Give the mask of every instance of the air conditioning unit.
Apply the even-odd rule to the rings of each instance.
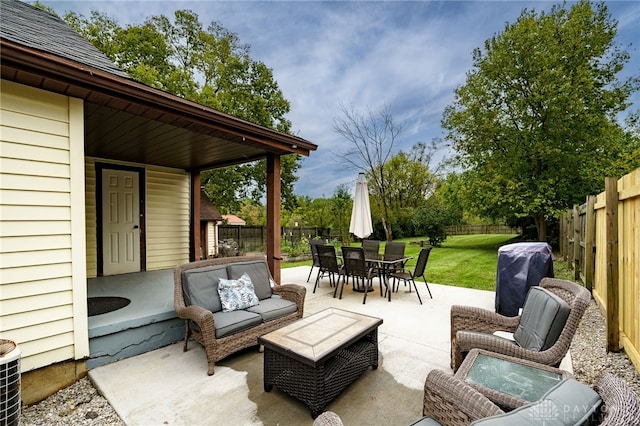
[[[20,421],[21,400],[20,395],[20,350],[14,342],[9,340],[0,339],[0,425],[15,426],[19,425]]]

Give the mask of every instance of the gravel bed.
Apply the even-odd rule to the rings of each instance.
[[[640,396],[640,375],[631,362],[624,351],[606,353],[606,323],[600,311],[594,301],[592,300],[585,313],[570,347],[575,378],[584,383],[592,385],[599,376],[607,372],[614,374],[621,378]]]
[[[111,425],[124,426],[125,424],[120,418],[105,398],[100,395],[92,385],[88,377],[84,377],[72,385],[59,391],[38,404],[23,408],[21,415],[21,425],[43,425],[52,426],[83,425]]]
[[[21,419],[22,425],[45,425],[49,426],[86,425],[125,425],[115,411],[90,383],[89,379],[85,377],[71,386],[60,391],[39,403],[23,409]],[[606,329],[604,319],[593,300],[585,313],[571,345],[571,352],[575,379],[585,383],[592,385],[597,377],[606,372],[612,373],[620,377],[640,396],[640,376],[624,352],[614,353],[606,353]]]

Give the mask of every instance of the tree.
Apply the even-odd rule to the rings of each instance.
[[[546,222],[568,207],[601,188],[605,171],[614,169],[626,147],[615,115],[626,108],[626,101],[638,85],[638,76],[620,82],[616,77],[630,56],[614,43],[618,23],[610,17],[605,4],[594,5],[583,0],[566,9],[565,5],[552,7],[549,13],[524,10],[514,24],[506,24],[504,31],[485,42],[484,50],[476,49],[473,54],[473,69],[467,73],[466,84],[456,89],[454,103],[446,108],[442,123],[454,148],[473,197],[470,201],[478,212],[492,218],[533,218],[540,240],[546,239]]]
[[[343,183],[335,189],[333,196],[330,200],[330,206],[329,208],[332,219],[331,227],[338,230],[343,243],[349,244],[351,239],[349,232],[350,219],[353,202],[348,188]]]
[[[403,126],[395,124],[390,110],[387,106],[377,115],[370,110],[366,115],[358,113],[351,107],[347,108],[344,104],[341,108],[342,116],[334,120],[334,130],[347,140],[349,148],[340,155],[341,162],[349,164],[353,169],[366,173],[369,190],[378,195],[372,199],[372,204],[378,207],[387,241],[391,241],[393,237],[391,226],[391,216],[392,212],[389,198],[388,175],[385,171],[385,164],[392,158],[395,145]]]
[[[264,63],[251,59],[249,46],[241,43],[237,35],[227,30],[220,23],[212,22],[205,30],[196,13],[188,10],[176,10],[173,20],[163,15],[150,17],[143,24],[120,27],[114,19],[94,11],[89,18],[72,12],[65,14],[64,20],[133,78],[148,85],[191,100],[245,120],[286,133],[291,133],[291,122],[284,116],[290,111],[290,105],[281,92],[271,70]],[[238,209],[244,198],[259,199],[264,195],[266,184],[266,166],[264,160],[236,166],[202,172],[202,182],[213,197],[213,201],[222,211],[229,212]],[[295,173],[300,166],[300,155],[286,155],[281,160],[281,196],[285,209],[292,209],[296,206],[293,186],[297,178]]]

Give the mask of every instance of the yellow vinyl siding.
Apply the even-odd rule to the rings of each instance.
[[[44,315],[38,316],[31,315],[30,312],[23,312],[12,315],[7,315],[3,317],[3,325],[7,327],[7,329],[15,329],[21,327],[25,327],[34,326],[47,323],[51,321],[56,321],[69,318],[73,315],[73,311],[69,305],[65,305],[61,306],[48,307],[44,312],[46,315],[46,320]]]
[[[207,251],[206,255],[212,257],[217,254],[217,231],[216,233],[217,228],[214,221],[208,221],[206,227],[207,225],[207,238],[208,244]]]
[[[85,160],[85,211],[86,229],[85,233],[86,237],[86,256],[87,278],[93,278],[97,276],[97,223],[96,200],[96,192],[95,187],[96,183],[95,160],[87,157]]]
[[[10,284],[4,284],[2,288],[2,295],[3,299],[14,299],[26,297],[32,295],[55,293],[71,290],[69,281],[62,278],[58,279],[49,279],[45,283],[38,281],[33,281]],[[5,321],[5,317],[2,323],[6,325]]]
[[[72,358],[80,358],[87,355],[88,343],[79,338],[73,324],[86,324],[86,319],[74,319],[74,312],[86,310],[86,306],[74,307],[74,300],[86,285],[84,275],[74,278],[73,268],[74,228],[72,223],[74,191],[83,180],[83,176],[72,176],[72,156],[83,150],[83,141],[75,139],[73,126],[78,125],[82,127],[82,102],[63,96],[2,80],[0,100],[0,336],[17,342],[22,352],[22,370],[26,371]],[[80,336],[87,334],[87,330],[80,330]],[[78,277],[83,286],[78,286]]]
[[[189,190],[189,175],[183,172],[154,168],[147,168],[146,206],[146,224],[147,270],[154,270],[172,268],[189,260],[189,213],[190,209]]]

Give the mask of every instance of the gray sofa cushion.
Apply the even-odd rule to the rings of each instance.
[[[518,345],[527,349],[537,351],[545,350],[551,347],[556,341],[560,335],[563,329],[570,312],[570,307],[559,297],[553,293],[541,287],[535,286],[530,288],[525,301],[519,324],[514,334],[514,339]]]
[[[599,395],[591,388],[573,379],[568,379],[562,381],[547,392],[541,400],[521,407],[508,413],[479,420],[472,423],[473,426],[524,425],[566,426],[570,425],[581,426],[590,425],[597,417],[601,402]]]
[[[222,265],[220,266],[212,266],[201,268],[184,270],[182,279],[185,302],[186,306],[195,305],[200,306],[213,312],[221,311],[222,307],[218,292],[218,284],[220,278],[228,278],[226,266]]]
[[[256,313],[260,315],[264,322],[270,321],[296,312],[298,307],[295,303],[282,298],[278,295],[274,295],[270,298],[261,300],[259,305],[253,306],[247,309],[248,311]]]
[[[262,324],[262,317],[256,313],[249,312],[246,310],[236,310],[238,311],[224,312],[214,312],[215,332],[216,338],[221,338],[253,327]]]
[[[270,280],[271,276],[266,261],[262,260],[257,261],[239,262],[227,265],[227,271],[230,279],[239,279],[245,271],[249,276],[254,286],[255,292],[259,300],[265,299],[271,297],[272,293]]]

